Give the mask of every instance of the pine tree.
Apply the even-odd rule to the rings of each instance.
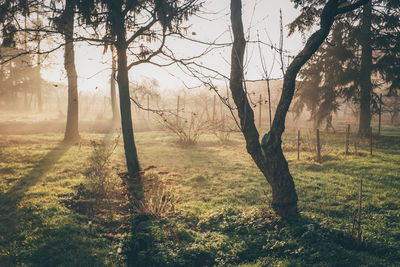
[[[350,16],[344,20],[337,22],[329,39],[316,56],[320,58],[322,62],[326,62],[325,66],[316,66],[309,63],[302,72],[302,78],[305,85],[297,93],[299,97],[296,103],[297,111],[305,107],[310,110],[316,122],[321,122],[324,117],[329,117],[338,107],[340,98],[358,104],[360,108],[360,118],[359,135],[365,135],[369,133],[371,117],[374,111],[376,111],[378,98],[374,91],[378,87],[382,88],[382,82],[386,82],[387,95],[397,95],[400,77],[399,64],[400,53],[399,44],[400,21],[399,16],[400,9],[398,1],[390,0],[386,1],[373,1],[366,5],[362,9],[352,12]],[[290,34],[299,29],[303,34],[310,29],[311,22],[320,11],[319,6],[311,3],[313,1],[303,1],[302,13],[290,26]],[[323,88],[328,83],[333,92],[327,94]],[[345,48],[345,54],[339,51],[340,47]],[[336,38],[339,31],[342,38]],[[313,110],[313,106],[321,108]]]
[[[170,34],[179,32],[183,29],[179,26],[200,8],[197,0],[172,0],[168,1],[160,0],[97,0],[85,1],[81,0],[78,5],[79,12],[83,17],[82,21],[87,25],[96,29],[104,25],[106,29],[106,34],[101,38],[92,38],[90,39],[104,45],[114,45],[117,53],[117,81],[119,92],[121,123],[127,168],[131,177],[137,176],[141,169],[139,163],[135,142],[132,122],[131,107],[131,97],[129,87],[129,70],[140,64],[150,62],[154,57],[162,52],[165,44],[166,39]],[[150,47],[150,43],[155,43],[156,49]],[[129,53],[133,51],[133,57],[128,58]]]

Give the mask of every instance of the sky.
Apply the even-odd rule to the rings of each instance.
[[[284,30],[284,50],[290,51],[293,55],[301,49],[303,42],[299,34],[287,37],[288,30],[286,25],[292,21],[299,13],[289,0],[277,0],[273,1],[257,0],[244,0],[242,9],[244,29],[251,40],[257,40],[258,36],[263,42],[277,46],[279,42],[280,30],[280,9],[282,9]],[[103,48],[90,46],[85,43],[80,43],[75,46],[77,72],[79,77],[78,84],[81,91],[108,95],[109,90],[110,68],[111,63],[109,53],[103,54]],[[200,14],[191,18],[186,24],[190,26],[188,34],[191,38],[208,42],[231,42],[230,25],[230,0],[206,0]],[[141,64],[131,69],[129,73],[131,82],[138,82],[147,78],[154,78],[158,80],[161,89],[180,89],[185,86],[192,87],[200,85],[199,81],[187,75],[176,65],[165,68],[161,68],[148,64]],[[197,60],[199,64],[215,69],[229,77],[230,46],[215,51]],[[261,79],[263,75],[258,45],[248,45],[246,52],[246,78],[252,80]],[[42,71],[44,78],[55,83],[66,83],[66,77],[63,68],[63,51],[59,51],[51,62],[46,63],[47,68]],[[184,41],[180,39],[171,39],[166,43],[178,56],[184,58],[200,54],[207,46]],[[271,73],[272,78],[281,78],[281,74],[279,56],[266,46],[261,46],[261,52],[265,60],[267,68]]]

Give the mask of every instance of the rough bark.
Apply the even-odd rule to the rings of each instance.
[[[347,12],[350,7],[356,8],[356,5],[338,9],[338,0],[329,0],[322,12],[321,17],[320,29],[311,35],[302,51],[297,55],[289,66],[284,76],[284,80],[281,98],[277,107],[270,132],[264,136],[261,145],[259,141],[259,135],[254,122],[254,113],[248,101],[246,92],[244,86],[243,65],[243,61],[246,42],[244,37],[241,10],[241,0],[231,0],[231,17],[232,29],[234,40],[232,49],[231,62],[230,87],[234,101],[238,109],[238,114],[240,121],[241,130],[246,141],[246,147],[248,152],[271,186],[272,190],[272,207],[281,217],[289,217],[297,214],[297,201],[298,199],[294,183],[281,147],[282,137],[285,127],[285,119],[294,94],[296,77],[300,69],[310,58],[316,51],[328,35],[335,18],[338,13]]]
[[[120,113],[119,113],[117,101],[116,96],[116,81],[117,65],[117,61],[115,51],[115,47],[111,45],[112,63],[112,67],[110,85],[111,104],[113,116],[113,122],[116,123],[120,120]]]
[[[74,0],[66,0],[66,7],[63,16],[63,27],[65,40],[64,66],[66,71],[68,82],[68,103],[67,120],[64,138],[65,142],[71,143],[79,141],[80,138],[78,128],[78,89],[77,74],[75,64],[74,43],[73,39],[74,27]]]
[[[231,64],[230,87],[234,101],[238,109],[238,114],[240,121],[241,129],[246,141],[246,147],[248,152],[251,156],[258,167],[264,175],[272,188],[272,207],[277,213],[283,217],[288,217],[297,214],[297,196],[292,177],[290,174],[287,163],[282,152],[280,144],[272,151],[266,156],[259,141],[259,135],[254,122],[254,113],[248,101],[243,82],[243,61],[246,42],[244,38],[241,14],[241,0],[231,0],[231,16],[232,28],[234,39],[231,57]]]
[[[112,14],[112,23],[117,39],[116,43],[117,57],[117,70],[118,68],[117,80],[119,89],[120,107],[121,122],[126,162],[128,171],[131,177],[135,177],[141,169],[139,164],[135,142],[134,137],[132,121],[131,108],[128,71],[127,62],[127,45],[125,33],[124,17],[122,13],[122,5],[120,1],[116,1],[113,5]]]
[[[363,8],[361,31],[361,35],[360,40],[362,48],[361,62],[360,77],[360,107],[359,130],[359,136],[368,136],[370,130],[371,114],[371,101],[372,85],[371,80],[372,58],[372,48],[371,39],[372,35],[371,28],[372,6],[371,2],[368,2]]]

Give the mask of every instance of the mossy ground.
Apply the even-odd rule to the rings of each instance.
[[[281,221],[268,209],[271,192],[265,179],[255,166],[246,152],[243,140],[240,135],[234,135],[229,142],[222,144],[212,136],[204,136],[196,146],[185,148],[177,144],[177,139],[169,133],[156,131],[136,133],[138,151],[142,167],[155,166],[144,177],[155,176],[168,182],[179,199],[175,206],[175,215],[158,218],[139,216],[132,219],[132,230],[128,237],[119,236],[107,237],[107,232],[114,229],[99,219],[93,226],[89,226],[87,216],[66,207],[61,201],[64,195],[76,194],[79,184],[85,183],[88,160],[94,150],[90,140],[104,140],[104,135],[97,134],[83,135],[83,142],[78,146],[61,146],[61,134],[15,136],[3,135],[0,139],[0,187],[1,191],[0,240],[2,263],[33,266],[93,266],[125,264],[123,257],[117,258],[115,254],[117,242],[125,240],[124,254],[128,255],[129,263],[146,266],[170,266],[239,265],[245,266],[288,265],[325,265],[332,266],[383,265],[400,265],[400,139],[395,137],[375,138],[373,156],[369,156],[368,140],[360,140],[358,155],[353,155],[353,145],[349,155],[344,155],[344,133],[323,134],[322,163],[313,162],[312,133],[308,138],[305,133],[299,162],[296,150],[296,132],[290,132],[285,135],[283,144],[299,197],[300,218],[292,221]],[[359,184],[362,177],[364,186],[362,224],[364,243],[359,247],[352,233],[353,215],[358,203]],[[123,151],[120,143],[113,157],[112,165],[123,171]],[[121,220],[116,217],[108,219],[116,225]],[[124,198],[115,200],[123,204]]]

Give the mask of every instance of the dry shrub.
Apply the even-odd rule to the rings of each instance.
[[[179,139],[178,143],[184,146],[189,146],[194,145],[199,141],[200,136],[208,132],[210,128],[210,124],[205,115],[204,117],[204,112],[199,114],[195,112],[188,112],[184,114],[179,116],[173,113],[167,114],[160,114],[159,123],[166,129],[173,133],[180,138]]]
[[[235,132],[239,132],[239,129],[235,123],[232,117],[228,116],[225,116],[225,118],[215,118],[214,120],[210,120],[209,125],[210,123],[210,125],[209,129],[212,134],[216,136],[221,143],[226,143],[230,141],[231,134]]]
[[[134,209],[137,214],[144,214],[155,218],[159,218],[166,217],[176,214],[175,207],[176,203],[179,201],[179,197],[174,194],[173,189],[173,185],[160,177],[157,173],[153,172],[149,172],[142,177],[142,183],[141,194],[136,193],[134,197],[133,202]]]

